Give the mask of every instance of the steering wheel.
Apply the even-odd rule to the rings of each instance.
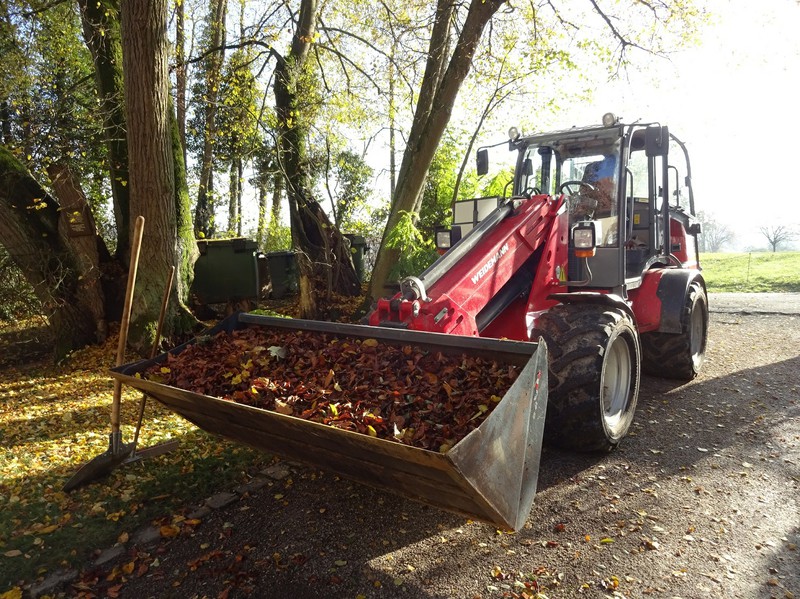
[[[529,187],[524,190],[523,195],[529,197],[531,197],[535,195],[540,195],[542,191],[538,188],[534,187]]]
[[[575,195],[577,194],[570,188],[574,186],[579,189],[582,185],[591,191],[595,191],[596,187],[589,183],[582,181],[575,180],[571,180],[563,183],[559,186],[559,193],[564,194],[566,189],[567,195]]]

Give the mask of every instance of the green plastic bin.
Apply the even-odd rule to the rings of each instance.
[[[224,303],[242,300],[259,300],[259,279],[256,253],[258,245],[255,241],[243,238],[214,240],[197,240],[200,255],[194,266],[194,280],[192,284],[191,291],[202,304]]]
[[[296,258],[294,251],[277,251],[266,254],[272,287],[272,298],[279,299],[298,293],[298,274]]]
[[[364,255],[367,249],[367,244],[366,240],[363,236],[355,234],[347,234],[343,235],[350,241],[352,259],[356,273],[360,282],[363,282],[365,277],[364,259]]]

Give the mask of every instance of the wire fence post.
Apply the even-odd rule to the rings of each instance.
[[[748,264],[747,269],[746,284],[749,288],[749,284],[750,270],[752,257],[752,253],[751,251],[748,255]]]

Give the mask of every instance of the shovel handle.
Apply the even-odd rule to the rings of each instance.
[[[171,266],[164,294],[162,300],[161,309],[154,340],[149,357],[152,360],[156,355],[160,345],[162,331],[174,278],[175,270],[175,266]],[[147,395],[143,393],[141,398],[136,428],[133,442],[134,452],[137,446],[143,418]]]
[[[131,252],[126,291],[121,321],[115,367],[121,366],[124,362],[133,296],[141,246],[145,219],[141,215],[136,218],[131,247]],[[120,410],[122,383],[115,378],[111,417],[112,433],[118,433],[120,426]]]
[[[157,354],[160,344],[162,331],[172,287],[174,279],[175,270],[175,266],[171,266],[164,294],[162,298],[162,302],[154,340],[149,357],[152,360]]]

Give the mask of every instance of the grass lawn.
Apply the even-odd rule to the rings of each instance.
[[[701,254],[700,261],[709,292],[800,292],[800,252],[780,252],[772,253],[711,253]]]

